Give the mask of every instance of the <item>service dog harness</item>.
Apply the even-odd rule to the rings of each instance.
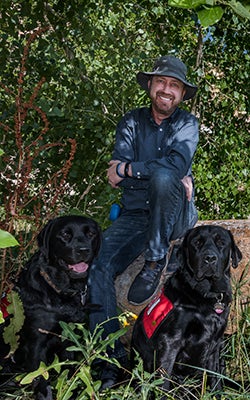
[[[159,296],[155,297],[148,305],[143,312],[142,320],[144,332],[147,338],[151,339],[161,325],[169,316],[174,307],[173,303],[165,296],[162,289],[162,291]],[[216,298],[216,302],[213,307],[214,311],[219,315],[223,313],[226,305],[222,302],[223,298],[222,292],[219,297]]]
[[[158,297],[154,298],[144,310],[142,319],[144,331],[148,339],[150,339],[163,322],[169,315],[174,306],[172,302],[166,297],[162,291]]]

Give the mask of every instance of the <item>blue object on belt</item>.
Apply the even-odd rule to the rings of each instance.
[[[109,219],[112,221],[114,221],[119,217],[121,210],[121,208],[119,204],[113,203],[110,209]]]

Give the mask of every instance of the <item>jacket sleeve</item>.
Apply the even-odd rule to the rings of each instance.
[[[132,161],[136,159],[135,148],[135,140],[134,142],[135,134],[135,125],[136,125],[134,117],[132,116],[132,112],[128,112],[128,113],[124,115],[118,124],[116,130],[116,135],[114,148],[112,158],[113,160],[117,159],[123,161]]]

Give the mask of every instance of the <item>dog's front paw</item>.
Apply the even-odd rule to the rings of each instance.
[[[44,379],[43,377],[39,377],[34,380],[33,383],[34,396],[35,400],[53,400],[52,390],[50,384],[49,386],[49,382]]]

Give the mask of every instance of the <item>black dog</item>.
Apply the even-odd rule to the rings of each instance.
[[[67,343],[61,341],[59,337],[61,329],[58,321],[71,322],[84,322],[88,311],[87,294],[87,282],[88,268],[98,253],[101,241],[101,232],[97,223],[92,219],[82,216],[71,215],[59,217],[48,222],[38,236],[38,250],[32,257],[22,271],[16,283],[15,289],[20,295],[23,304],[25,317],[24,324],[20,333],[20,344],[14,355],[15,369],[22,371],[32,371],[37,369],[41,361],[49,365],[57,354],[60,359],[73,358],[73,354],[66,352]],[[50,399],[49,386],[41,379],[36,389],[38,399]]]
[[[208,383],[212,391],[221,390],[222,384],[219,375],[224,373],[223,361],[221,359],[222,338],[226,327],[232,295],[230,280],[230,259],[232,259],[232,265],[235,269],[242,257],[241,253],[235,243],[231,232],[221,227],[207,225],[194,228],[187,232],[178,253],[178,257],[180,261],[180,266],[173,276],[167,280],[160,296],[152,301],[141,313],[134,326],[131,345],[139,354],[143,360],[145,370],[152,372],[158,370],[164,371],[165,380],[163,386],[163,390],[167,391],[172,387],[171,380],[182,383],[186,377],[202,376],[204,370],[208,371]]]

